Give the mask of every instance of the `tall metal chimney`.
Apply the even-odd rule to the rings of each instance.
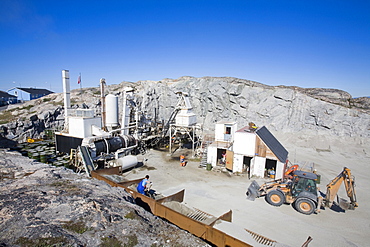
[[[63,89],[64,101],[64,116],[66,120],[69,114],[69,111],[71,107],[70,102],[70,89],[69,74],[69,70],[62,70]]]
[[[102,111],[101,109],[102,113],[101,111],[102,119],[102,129],[105,130],[106,130],[106,117],[105,100],[105,94],[104,90],[105,80],[106,79],[102,78],[100,80],[101,97],[101,103]]]

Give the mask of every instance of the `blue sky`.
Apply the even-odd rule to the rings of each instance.
[[[191,0],[158,0],[106,1],[8,0],[0,0],[0,90],[6,91],[14,86],[47,88],[57,92],[62,92],[61,71],[66,68],[70,71],[71,89],[78,88],[77,79],[81,72],[83,87],[98,86],[100,78],[105,78],[108,84],[117,84],[123,81],[156,80],[186,76],[228,76],[257,81],[269,85],[284,85],[306,87],[336,88],[349,92],[353,97],[370,96],[370,1],[324,1],[275,1],[227,0],[223,1]]]

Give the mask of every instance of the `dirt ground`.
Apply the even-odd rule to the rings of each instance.
[[[167,196],[185,188],[185,203],[217,217],[232,209],[233,215],[232,222],[236,225],[250,230],[289,246],[301,246],[310,235],[313,239],[309,246],[369,246],[370,240],[370,198],[369,193],[370,183],[366,170],[370,162],[370,145],[368,140],[359,138],[331,138],[320,136],[294,136],[281,133],[277,137],[289,152],[289,158],[291,162],[303,164],[308,163],[313,163],[321,177],[320,189],[325,193],[327,183],[342,171],[344,166],[349,167],[356,179],[356,191],[359,207],[355,210],[342,211],[326,208],[318,214],[306,215],[300,214],[290,205],[285,204],[280,207],[274,207],[268,204],[263,198],[259,198],[254,201],[247,200],[245,195],[247,188],[253,179],[249,180],[246,174],[235,175],[226,172],[208,171],[204,168],[199,168],[199,160],[192,160],[190,150],[180,150],[171,157],[164,151],[151,150],[139,159],[143,161],[145,166],[126,172],[125,176],[130,179],[140,178],[148,174],[155,190]],[[187,167],[181,167],[179,161],[179,154],[187,151]],[[338,195],[348,200],[344,190],[344,184]],[[266,179],[256,179],[260,186]]]

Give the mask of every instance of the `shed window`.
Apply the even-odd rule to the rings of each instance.
[[[225,130],[225,134],[230,134],[231,132],[231,127],[226,127]]]

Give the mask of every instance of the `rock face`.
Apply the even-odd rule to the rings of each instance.
[[[16,140],[20,142],[26,142],[27,137],[36,138],[43,138],[45,129],[59,129],[63,128],[64,122],[64,118],[63,116],[64,110],[61,104],[61,100],[57,101],[58,96],[62,99],[58,94],[51,94],[44,98],[44,101],[40,99],[29,101],[23,104],[9,105],[7,109],[0,112],[0,119],[7,124],[0,125],[0,136],[4,137],[11,140]]]
[[[274,87],[251,81],[233,78],[222,78],[206,77],[200,78],[182,77],[176,80],[168,79],[159,82],[141,81],[136,86],[142,97],[142,109],[150,109],[158,106],[160,118],[167,119],[177,101],[175,93],[181,91],[189,93],[192,105],[197,116],[198,121],[207,129],[213,130],[215,122],[222,120],[236,121],[240,127],[246,126],[249,122],[253,122],[258,126],[266,125],[270,129],[277,131],[288,132],[312,131],[317,134],[327,134],[337,136],[349,136],[370,137],[370,110],[367,98],[353,99],[347,92],[331,89],[305,89],[294,87],[286,87],[282,86]]]
[[[178,101],[176,92],[187,92],[199,122],[205,130],[213,131],[215,122],[222,120],[236,121],[239,127],[243,127],[252,122],[259,126],[266,125],[271,131],[288,132],[295,132],[308,131],[317,135],[322,135],[362,137],[370,137],[370,98],[363,97],[354,99],[346,92],[334,89],[306,88],[279,86],[270,86],[252,81],[227,77],[222,78],[216,77],[204,77],[200,78],[188,77],[182,77],[178,79],[166,79],[159,81],[140,81],[135,83],[125,82],[118,85],[107,86],[106,92],[114,94],[122,94],[123,88],[129,86],[136,89],[137,96],[135,100],[135,104],[141,112],[158,120],[167,121]],[[63,108],[63,94],[48,95],[45,101],[28,102],[30,108],[27,112],[15,109],[11,110],[13,115],[19,116],[26,115],[25,119],[14,120],[0,127],[0,135],[7,138],[24,141],[27,136],[38,138],[45,128],[60,128],[64,125]],[[100,94],[98,88],[86,88],[82,90],[74,90],[71,94],[72,108],[87,108],[100,110]]]
[[[121,188],[113,188],[101,181],[87,178],[83,175],[64,168],[59,168],[36,162],[22,156],[5,152],[0,150],[1,159],[0,166],[0,246],[210,246],[201,240],[171,224],[164,221],[134,204],[132,196]]]

